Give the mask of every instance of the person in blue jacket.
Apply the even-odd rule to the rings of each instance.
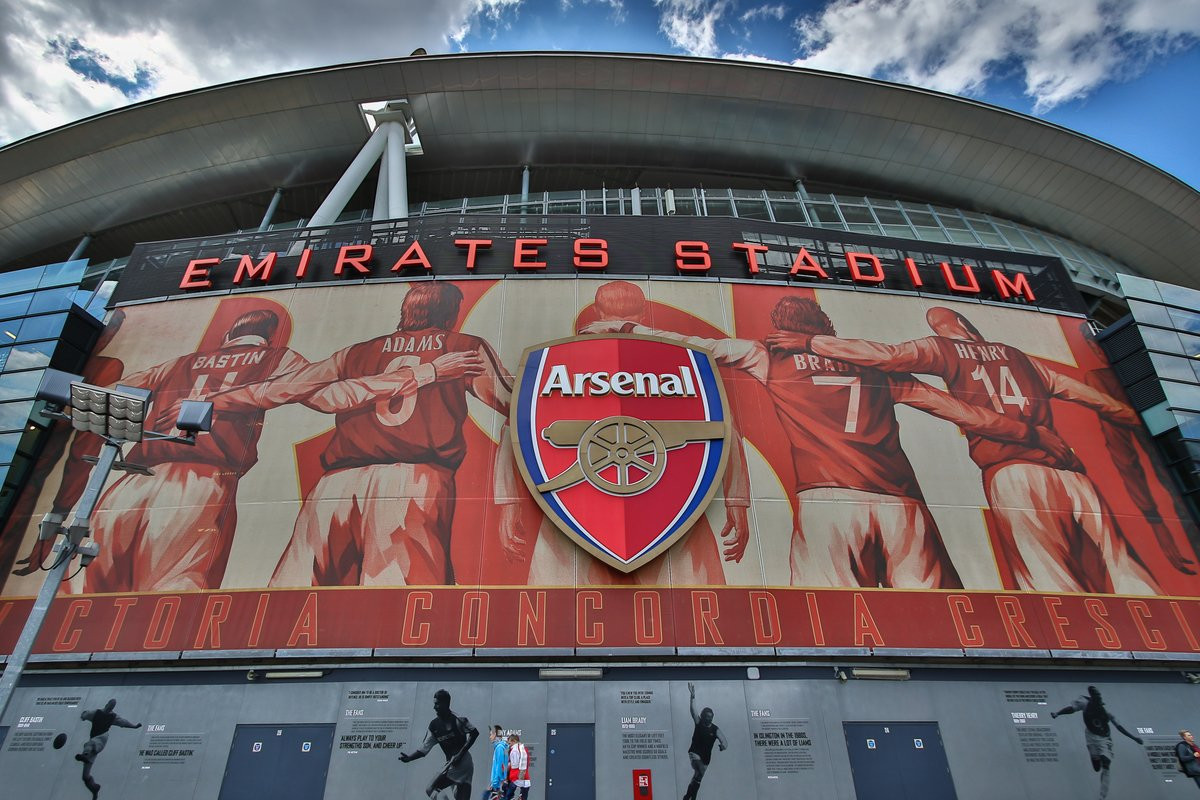
[[[501,795],[504,782],[507,775],[508,755],[508,748],[504,738],[501,734],[501,725],[492,725],[489,730],[489,740],[493,748],[490,783],[489,788],[485,790],[482,796],[484,800],[493,800]]]

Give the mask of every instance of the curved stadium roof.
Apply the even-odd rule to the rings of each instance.
[[[93,117],[0,148],[0,265],[6,268],[63,259],[85,231],[99,235],[88,253],[96,258],[126,255],[137,241],[180,238],[256,227],[274,187],[285,187],[298,216],[308,216],[369,136],[358,103],[407,98],[410,102],[425,154],[408,160],[413,200],[498,194],[517,190],[522,164],[530,164],[538,189],[644,185],[746,185],[787,188],[794,178],[943,203],[1017,220],[1088,245],[1157,279],[1200,287],[1200,193],[1168,174],[1111,146],[1036,119],[973,101],[873,80],[757,63],[660,56],[554,52],[425,56],[320,68],[248,80],[162,98]]]

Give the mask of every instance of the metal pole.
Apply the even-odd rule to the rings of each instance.
[[[380,157],[384,151],[387,139],[387,123],[378,126],[309,221],[307,228],[320,227],[333,224],[345,208],[355,190],[360,186],[370,169]]]
[[[521,201],[523,205],[528,202],[529,194],[530,174],[529,165],[523,166],[521,189]]]
[[[92,471],[85,490],[77,507],[74,521],[68,534],[61,541],[54,566],[48,572],[0,679],[0,721],[4,718],[6,711],[67,568],[73,560],[80,540],[86,533],[89,519],[94,510],[101,491],[121,450],[120,445],[107,440]]]
[[[388,178],[387,173],[388,155],[386,149],[381,158],[372,215],[372,220],[383,220],[388,218]]]
[[[89,233],[85,233],[68,258],[67,261],[73,261],[80,258],[92,240],[92,235]]]
[[[409,210],[408,205],[406,172],[405,137],[404,129],[399,122],[384,123],[389,126],[387,137],[387,146],[384,154],[386,158],[386,173],[388,177],[388,203],[389,219],[407,219]]]
[[[273,196],[267,208],[258,228],[258,232],[263,232],[268,229],[273,219],[282,195],[282,188],[276,188]]]

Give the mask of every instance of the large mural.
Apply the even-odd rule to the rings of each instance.
[[[1196,532],[1154,458],[1137,418],[1080,317],[947,299],[770,284],[546,278],[412,281],[187,298],[118,309],[88,372],[91,380],[153,389],[152,428],[169,430],[181,399],[207,398],[216,404],[214,429],[193,447],[147,441],[126,454],[154,474],[125,473],[111,479],[92,523],[102,554],[69,582],[38,647],[61,652],[283,647],[563,647],[709,646],[1200,651],[1195,624],[1200,585]],[[548,497],[570,487],[529,484],[510,424],[530,401],[516,390],[523,355],[542,344],[622,339],[675,344],[710,357],[727,402],[728,448],[708,501],[669,548],[627,570],[567,537],[561,520],[547,519]],[[36,544],[37,519],[75,503],[94,439],[63,433],[1,537],[6,578],[0,603],[0,648],[11,646],[49,554]],[[603,451],[591,483],[633,496],[658,468],[649,443],[658,427],[588,433]],[[603,535],[634,524],[590,500],[569,509]],[[544,435],[577,443],[601,414]],[[644,500],[637,519],[677,513]],[[641,437],[617,465],[628,430]],[[557,380],[569,393],[569,352]],[[706,426],[727,413],[710,402]],[[689,433],[709,453],[718,444]]]

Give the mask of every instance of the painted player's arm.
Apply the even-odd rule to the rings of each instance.
[[[888,372],[942,374],[946,366],[941,352],[932,337],[895,344],[881,343],[863,339],[845,339],[833,336],[785,332],[777,332],[768,336],[766,341],[771,351],[796,352],[807,352],[856,365],[875,368]]]
[[[528,544],[522,528],[516,465],[507,423],[513,384],[513,378],[490,345],[482,340],[476,354],[483,368],[468,384],[468,391],[501,414],[504,420],[499,430],[499,445],[493,467],[493,495],[495,504],[499,507],[499,534],[502,549],[507,561],[514,563],[524,559]]]
[[[1114,727],[1124,735],[1134,741],[1139,745],[1143,745],[1143,739],[1131,733],[1123,727],[1111,713],[1109,713],[1109,719],[1112,723]]]
[[[961,401],[947,393],[909,375],[890,375],[889,381],[894,401],[917,408],[930,414],[954,423],[966,431],[985,437],[1020,443],[1028,443],[1045,451],[1059,461],[1075,462],[1075,458],[1069,447],[1054,433],[1048,429],[998,414],[990,409]]]
[[[689,695],[689,709],[694,722],[697,726],[700,722],[700,718],[695,707],[695,688],[693,683],[688,683]]]
[[[686,335],[677,332],[657,329],[634,323],[620,323],[619,331],[674,340],[709,352],[719,365],[731,367],[746,372],[761,382],[765,382],[769,365],[769,355],[765,346],[758,341],[732,338],[717,339]],[[589,326],[582,331],[588,333],[603,332],[607,330],[610,323],[602,323]]]
[[[141,728],[143,723],[133,723],[117,715],[113,721],[113,725],[118,727],[134,729]]]
[[[398,759],[405,763],[424,757],[428,754],[436,743],[436,738],[432,732],[427,730],[425,738],[421,746],[412,752],[408,753],[401,752]]]
[[[728,748],[728,739],[718,725],[716,732],[716,737],[718,741],[719,750],[723,751]]]
[[[1075,379],[1059,373],[1039,362],[1033,361],[1033,365],[1043,379],[1050,394],[1055,397],[1080,404],[1092,409],[1103,418],[1113,423],[1136,429],[1140,424],[1140,419],[1136,412],[1128,405]]]
[[[749,539],[748,511],[750,504],[750,490],[743,438],[735,426],[731,433],[731,449],[729,454],[723,484],[726,515],[726,522],[720,533],[725,545],[723,553],[724,560],[738,563],[743,558]]]

